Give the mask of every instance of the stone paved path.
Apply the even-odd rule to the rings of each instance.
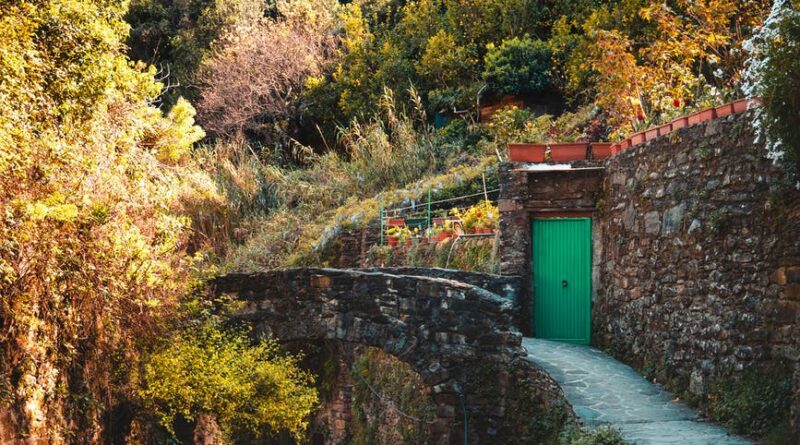
[[[705,422],[695,411],[680,403],[673,403],[671,394],[646,380],[630,367],[617,361],[604,352],[591,347],[527,338],[522,341],[528,352],[528,359],[545,369],[562,387],[575,412],[588,427],[611,425],[619,430],[624,438],[633,445],[751,445],[750,441],[729,434],[724,428]]]

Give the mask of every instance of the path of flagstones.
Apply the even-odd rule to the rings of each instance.
[[[753,442],[732,435],[723,428],[706,422],[695,411],[680,403],[673,402],[670,394],[656,385],[650,383],[628,366],[617,361],[607,354],[592,347],[527,338],[522,341],[528,352],[528,358],[543,368],[561,385],[568,400],[583,423],[589,427],[608,425],[615,427],[629,443],[637,445],[749,445]]]

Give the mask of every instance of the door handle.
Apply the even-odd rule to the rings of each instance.
[[[562,280],[562,287],[566,288],[568,284],[566,280]]]

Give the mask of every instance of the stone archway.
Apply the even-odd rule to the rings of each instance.
[[[378,348],[409,364],[431,388],[438,415],[429,430],[434,443],[464,443],[465,433],[469,443],[534,443],[571,413],[558,386],[547,374],[524,359],[520,333],[514,324],[515,309],[513,301],[478,287],[450,279],[394,274],[376,271],[321,269],[289,269],[250,274],[232,274],[216,278],[211,284],[216,294],[234,294],[247,305],[236,317],[249,323],[257,331],[283,341],[312,340],[332,340],[355,343]]]

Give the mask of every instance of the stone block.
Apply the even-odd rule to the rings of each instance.
[[[658,211],[652,211],[645,214],[644,219],[645,233],[651,235],[658,234],[661,228],[660,216]]]

